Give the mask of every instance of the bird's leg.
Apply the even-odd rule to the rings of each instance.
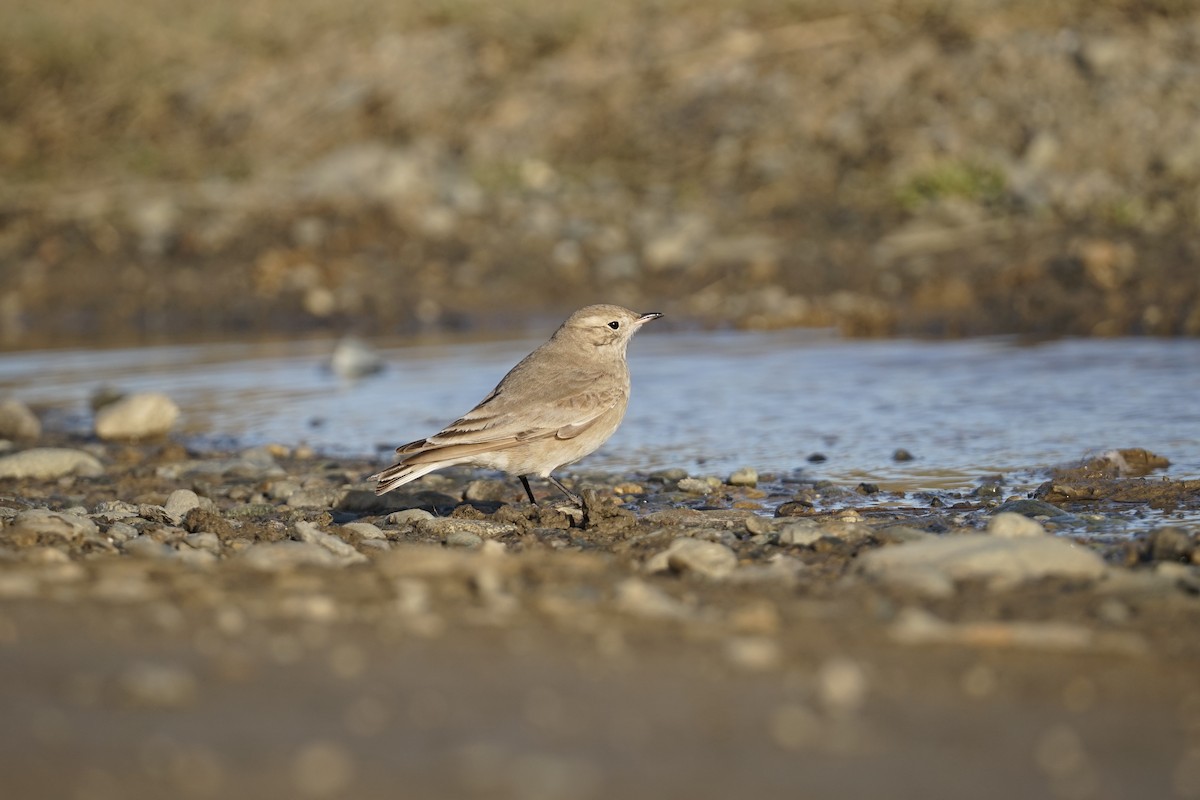
[[[568,489],[556,478],[552,475],[548,475],[548,480],[564,494],[569,500],[583,508],[583,501],[581,497]]]
[[[520,475],[519,478],[527,494],[531,503],[532,504],[536,505],[536,500],[526,475]]]

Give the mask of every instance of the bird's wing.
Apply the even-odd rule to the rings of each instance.
[[[512,373],[473,409],[433,436],[399,447],[396,453],[410,463],[467,456],[504,449],[538,439],[554,436],[561,439],[574,438],[588,429],[600,418],[620,405],[627,398],[623,387],[601,379],[601,375],[574,370],[555,376],[552,380],[515,382],[510,380]]]

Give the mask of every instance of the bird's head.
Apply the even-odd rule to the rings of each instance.
[[[662,316],[660,312],[638,313],[616,305],[599,304],[585,307],[577,311],[568,318],[555,334],[555,339],[563,337],[599,348],[612,349],[623,354],[630,339],[643,324]]]

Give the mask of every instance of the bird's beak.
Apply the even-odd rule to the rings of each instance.
[[[659,318],[663,316],[663,314],[659,312],[648,312],[640,315],[637,320],[639,326],[645,323]]]

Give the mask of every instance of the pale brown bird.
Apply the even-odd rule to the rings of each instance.
[[[500,470],[518,476],[531,502],[536,502],[527,477],[533,475],[546,478],[575,503],[581,500],[551,474],[556,468],[576,462],[600,447],[617,429],[625,413],[631,386],[625,353],[630,339],[642,325],[663,315],[656,312],[639,314],[615,305],[591,305],[574,312],[547,342],[520,361],[478,405],[435,435],[403,445],[395,451],[402,457],[396,464],[370,477],[378,482],[375,493],[382,494],[437,469],[455,465],[469,465]]]

